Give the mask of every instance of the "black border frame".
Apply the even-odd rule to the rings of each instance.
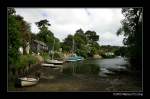
[[[143,11],[144,9],[144,4],[143,0],[95,0],[97,1],[93,0],[89,1],[90,0],[63,0],[65,1],[61,0],[4,0],[0,2],[2,2],[1,11],[2,13],[0,17],[1,17],[1,38],[1,42],[2,50],[0,51],[1,53],[1,59],[2,61],[0,67],[1,65],[1,70],[0,74],[2,77],[0,84],[0,93],[3,97],[3,95],[16,96],[21,98],[22,95],[25,99],[27,97],[25,94],[25,92],[19,92],[19,95],[18,92],[7,92],[7,7],[50,7],[55,8],[63,7],[67,8],[82,7],[90,7],[95,8],[99,7],[106,8],[111,8],[116,7],[114,8],[127,7],[143,7]],[[36,96],[38,97],[39,96],[43,97],[43,95],[48,96],[58,96],[61,98],[62,95],[70,96],[71,99],[73,94],[73,96],[78,95],[83,95],[88,97],[99,96],[125,96],[123,95],[113,95],[115,94],[120,93],[125,93],[125,92],[86,92],[57,92],[46,92],[42,93],[40,92],[36,92],[39,94],[27,92],[26,94]],[[134,94],[135,93],[140,94],[135,96],[143,96],[143,92],[132,92],[128,92],[126,93],[133,94],[133,95],[130,96],[134,96]],[[57,95],[58,94],[60,95]]]

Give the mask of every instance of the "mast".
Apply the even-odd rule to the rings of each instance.
[[[55,41],[55,37],[54,40],[52,51],[52,59],[53,61],[54,53],[54,49]]]
[[[74,40],[74,36],[73,39],[73,48],[72,46],[73,49],[72,50],[74,54],[74,42],[75,44]]]

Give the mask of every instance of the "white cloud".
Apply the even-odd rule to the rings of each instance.
[[[113,46],[117,45],[121,46],[122,45],[122,41],[124,37],[123,36],[119,36],[119,37],[116,35],[112,33],[108,32],[104,33],[100,35],[100,40],[99,41],[100,45],[115,45]]]
[[[32,32],[36,33],[39,31],[35,24],[35,22],[37,22],[43,19],[46,19],[50,21],[51,27],[48,28],[54,33],[54,35],[62,41],[68,34],[74,34],[77,29],[81,28],[85,31],[89,30],[96,31],[99,36],[100,34],[100,40],[99,42],[102,46],[103,44],[108,45],[108,44],[113,45],[122,45],[123,36],[116,36],[116,33],[117,29],[121,26],[120,22],[122,18],[123,20],[123,16],[121,13],[121,7],[120,9],[118,8],[16,8],[16,13],[24,17],[24,21],[25,20],[29,23],[31,23],[31,28]]]

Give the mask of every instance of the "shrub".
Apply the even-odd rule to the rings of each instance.
[[[36,57],[35,57],[31,55],[29,55],[28,58],[28,64],[36,64],[37,62],[37,61]]]
[[[28,65],[28,57],[25,55],[21,55],[19,60],[18,60],[16,64],[16,68],[17,70],[23,68],[27,65]]]
[[[30,64],[36,64],[37,60],[38,62],[37,58],[31,55],[21,55],[19,60],[18,60],[16,64],[16,69],[18,69],[16,70],[21,69],[29,65]]]
[[[50,58],[48,53],[42,53],[42,56],[44,60],[48,60],[46,59]]]
[[[54,53],[54,58],[61,58],[61,55],[58,53]]]

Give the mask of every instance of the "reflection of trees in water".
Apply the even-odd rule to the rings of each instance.
[[[94,64],[87,64],[81,63],[83,64],[79,63],[72,63],[71,65],[64,69],[63,68],[63,73],[66,74],[76,74],[74,73],[79,74],[96,74],[97,76],[98,72],[99,74],[100,68],[98,65]]]

